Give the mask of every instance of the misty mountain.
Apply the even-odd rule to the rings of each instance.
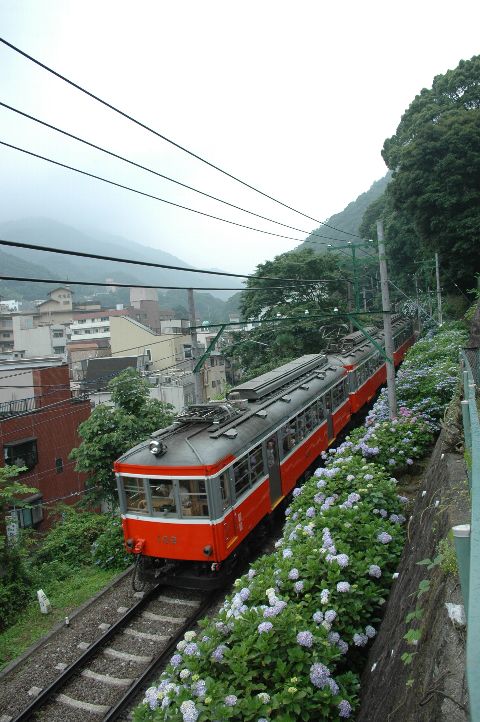
[[[359,229],[362,222],[363,216],[370,204],[382,195],[391,179],[391,174],[389,171],[384,177],[379,180],[374,182],[368,191],[364,192],[353,201],[348,204],[344,210],[332,216],[328,220],[328,224],[349,233],[359,234]],[[344,241],[350,238],[326,226],[320,226],[307,237],[303,243],[298,246],[299,249],[308,247],[321,252],[325,250],[325,246],[322,244],[328,243],[330,239],[333,244],[340,239]],[[315,232],[328,238],[319,238],[313,235]]]
[[[111,261],[87,259],[41,251],[5,247],[0,259],[2,272],[8,275],[20,275],[64,280],[85,280],[85,285],[110,279],[119,283],[125,283],[167,286],[193,286],[218,287],[236,285],[235,281],[221,276],[200,274],[157,268],[149,268]],[[172,265],[187,269],[193,267],[182,260],[164,251],[139,244],[129,239],[99,232],[86,233],[70,226],[45,218],[39,218],[4,222],[0,223],[0,237],[6,240],[31,243],[75,251],[80,251],[130,259]],[[4,296],[30,299],[44,297],[51,286],[46,287],[40,295],[37,289],[33,295],[32,285],[19,282],[0,282],[0,293]],[[233,292],[214,291],[213,295],[223,299],[229,298]],[[80,296],[80,286],[75,295]]]

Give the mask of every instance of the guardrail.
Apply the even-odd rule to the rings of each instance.
[[[466,665],[470,704],[470,717],[472,722],[480,722],[480,508],[480,425],[477,405],[478,385],[480,365],[480,349],[469,349],[462,350],[460,355],[463,373],[463,384],[464,388],[462,410],[467,468],[471,502],[471,523],[453,527],[453,531],[458,563],[459,573],[467,623]]]

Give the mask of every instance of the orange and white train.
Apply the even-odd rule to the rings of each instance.
[[[328,448],[350,420],[373,396],[386,379],[385,361],[375,345],[362,332],[347,335],[325,354],[306,355],[236,387],[226,401],[189,406],[172,425],[153,434],[151,438],[123,455],[114,465],[117,481],[126,549],[135,555],[143,578],[180,586],[209,588],[221,585],[245,547],[256,540],[256,535],[303,477],[307,476],[321,452]],[[400,362],[414,338],[411,322],[395,316],[392,320],[396,365]],[[378,345],[383,346],[383,332],[371,326],[367,333]]]

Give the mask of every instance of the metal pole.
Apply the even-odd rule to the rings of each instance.
[[[356,246],[352,244],[351,246],[352,254],[353,275],[354,285],[354,292],[355,310],[357,313],[360,311],[359,290],[358,279],[357,275],[356,254]]]
[[[442,304],[440,282],[439,261],[439,257],[438,253],[435,253],[436,278],[437,298],[438,320],[440,326],[443,322],[442,311]]]
[[[383,221],[378,219],[377,226],[378,246],[383,315],[385,340],[385,352],[388,360],[386,361],[388,398],[390,419],[395,419],[397,415],[397,409],[395,383],[394,349],[392,332],[390,299],[389,297],[388,276],[384,241],[383,226]]]
[[[193,289],[188,289],[188,295],[189,317],[191,330],[193,365],[196,366],[199,356],[197,333],[195,328],[196,324],[196,319]],[[201,370],[194,372],[194,393],[195,403],[203,403],[204,399]]]
[[[416,298],[417,316],[418,330],[420,334],[422,330],[421,319],[421,315],[419,303],[419,298],[418,281],[416,273],[414,275],[415,286]]]
[[[363,299],[363,303],[364,311],[367,311],[367,303],[366,294],[366,290],[364,287],[362,290]]]

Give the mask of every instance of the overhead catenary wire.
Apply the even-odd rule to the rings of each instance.
[[[50,246],[0,239],[0,245],[52,253],[77,257],[89,258],[133,265],[136,265],[192,273],[203,273],[201,274],[258,280],[269,280],[278,281],[284,283],[288,282],[314,284],[318,283],[318,279],[296,278],[284,278],[272,276],[262,276],[251,274],[240,274],[229,272],[185,267],[146,261],[113,257],[105,255],[57,248]]]
[[[54,284],[88,286],[99,287],[140,288],[172,290],[218,291],[230,291],[241,292],[281,290],[292,288],[291,286],[246,287],[242,288],[210,287],[174,286],[139,284],[127,283],[105,282],[76,281],[61,279],[52,279],[33,277],[3,275],[2,273],[0,280],[7,280],[45,283]],[[337,283],[342,280],[350,282],[350,279],[343,277],[332,279],[316,279],[316,283]],[[300,285],[305,279],[298,279]],[[95,313],[93,311],[85,313]]]
[[[260,214],[225,200],[165,175],[147,166],[143,165],[94,143],[69,132],[10,105],[0,101],[0,106],[43,126],[83,144],[88,146],[128,164],[152,174],[162,179],[180,186],[186,189],[225,205],[258,218],[307,235],[310,237],[331,238],[312,231],[307,231]],[[331,239],[345,242],[346,239]]]
[[[61,162],[7,142],[0,139],[0,144],[6,147],[47,162],[54,165],[74,172],[87,177],[95,179],[112,186],[117,187],[147,198],[161,202],[173,207],[188,211],[201,216],[251,231],[294,241],[298,243],[302,243],[303,239],[289,236],[253,227],[198,210],[163,198],[154,194],[149,193],[101,176]],[[328,240],[342,241],[344,239],[335,239],[325,236]]]
[[[342,230],[330,225],[326,221],[321,221],[279,200],[223,169],[169,138],[142,122],[91,92],[68,78],[8,41],[4,38],[0,37],[0,42],[51,74],[60,79],[89,97],[133,123],[156,136],[180,150],[226,176],[255,192],[282,206],[319,224],[350,236],[359,237],[357,234]]]

